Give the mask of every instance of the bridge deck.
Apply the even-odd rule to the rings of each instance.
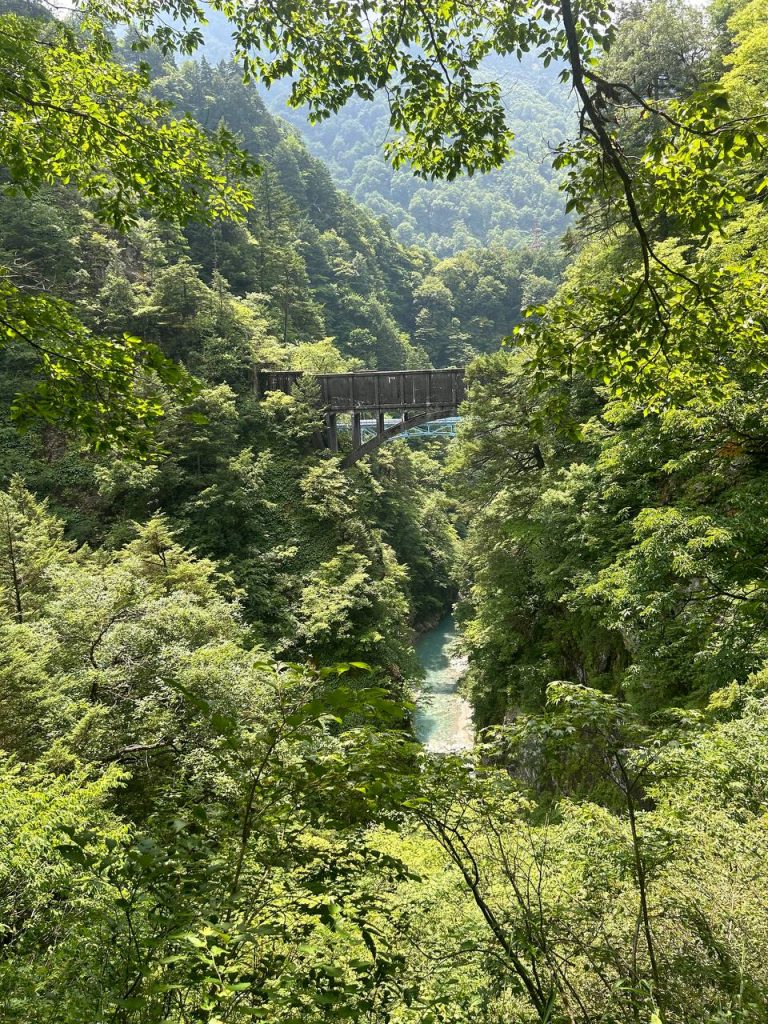
[[[464,370],[452,368],[437,370],[376,371],[313,375],[320,387],[322,408],[329,412],[342,413],[366,411],[396,411],[442,409],[455,411],[464,398]],[[260,392],[277,391],[289,393],[303,374],[299,371],[260,371],[258,376]]]

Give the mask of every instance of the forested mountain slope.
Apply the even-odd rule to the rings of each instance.
[[[369,214],[335,187],[323,163],[310,156],[297,134],[267,112],[255,88],[244,86],[233,64],[212,67],[204,60],[173,69],[152,53],[155,93],[189,111],[207,129],[225,122],[262,166],[248,193],[253,206],[244,225],[221,221],[209,227],[189,225],[182,234],[158,228],[149,221],[133,227],[127,241],[102,227],[70,191],[49,191],[28,201],[4,195],[0,249],[24,263],[20,279],[33,287],[44,284],[64,300],[82,303],[95,330],[126,330],[161,344],[171,356],[184,356],[185,337],[177,322],[164,329],[164,306],[183,293],[185,324],[195,332],[217,333],[198,313],[205,286],[236,298],[240,312],[263,324],[273,342],[253,357],[262,365],[285,365],[332,370],[354,365],[390,368],[464,364],[475,352],[494,350],[520,319],[523,306],[551,295],[562,261],[547,250],[472,249],[443,262],[398,242],[386,222]],[[239,358],[253,361],[241,344]]]
[[[274,86],[264,97],[271,108],[300,129],[310,149],[326,163],[336,183],[374,213],[385,216],[395,229],[395,236],[406,244],[422,246],[441,256],[452,255],[478,244],[510,247],[553,244],[565,230],[567,224],[558,173],[552,170],[552,153],[572,129],[573,110],[565,88],[556,80],[556,72],[532,60],[519,62],[513,58],[508,61],[488,61],[487,75],[500,80],[515,136],[515,156],[498,170],[452,182],[426,182],[414,177],[407,167],[395,171],[385,163],[382,150],[388,134],[388,112],[383,95],[374,102],[353,101],[335,116],[314,126],[307,123],[305,113],[286,106],[287,89]]]
[[[562,678],[610,692],[650,716],[671,705],[700,706],[712,692],[747,679],[765,664],[765,511],[768,494],[765,455],[765,291],[762,283],[766,261],[765,154],[757,139],[744,139],[751,149],[743,193],[729,206],[729,190],[741,190],[730,167],[719,165],[715,201],[727,211],[705,247],[695,244],[700,213],[661,204],[644,215],[658,273],[642,314],[642,272],[627,272],[635,252],[632,235],[609,224],[594,230],[603,211],[589,204],[577,232],[579,245],[561,288],[530,332],[547,354],[539,364],[522,333],[520,349],[476,361],[462,440],[456,448],[456,482],[471,510],[472,526],[465,550],[464,618],[476,712],[481,723],[496,723],[546,703],[549,685]],[[600,75],[672,100],[708,81],[707,90],[738,118],[765,104],[765,87],[755,71],[764,54],[765,12],[760,4],[742,4],[729,21],[704,22],[700,13],[681,5],[657,3],[628,13],[617,43],[600,65]],[[612,111],[621,145],[631,162],[644,150],[648,128],[642,113],[616,105]],[[634,356],[621,346],[624,325],[632,323],[630,309],[650,326],[646,342],[659,348]],[[701,182],[689,201],[694,210],[707,204],[710,182]],[[717,299],[706,293],[707,281],[715,283]]]
[[[567,137],[574,125],[574,109],[566,87],[557,80],[557,71],[529,57],[522,61],[489,57],[483,69],[489,77],[500,81],[515,137],[515,157],[498,170],[451,182],[419,180],[406,168],[394,171],[384,158],[383,147],[389,135],[387,103],[382,93],[372,103],[354,98],[335,115],[315,125],[309,124],[305,109],[288,107],[289,84],[280,81],[261,94],[270,109],[299,129],[311,152],[323,160],[337,185],[376,215],[383,215],[394,228],[395,237],[407,245],[423,246],[439,256],[449,256],[481,244],[508,247],[552,245],[567,227],[559,175],[552,167],[553,150]],[[206,30],[205,51],[213,61],[229,59],[232,51],[231,35],[224,19],[214,14]]]

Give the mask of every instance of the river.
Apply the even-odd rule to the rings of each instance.
[[[452,649],[458,634],[453,616],[447,616],[434,628],[422,636],[416,643],[416,650],[425,671],[425,680],[419,695],[414,720],[414,727],[417,738],[429,752],[446,753],[472,748],[474,736],[471,707],[458,691],[459,682],[466,669],[466,659]]]

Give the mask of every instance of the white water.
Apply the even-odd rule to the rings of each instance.
[[[416,643],[416,651],[425,670],[425,681],[419,694],[414,719],[415,735],[428,751],[438,753],[454,752],[471,748],[474,740],[471,707],[458,691],[458,684],[466,669],[466,658],[454,651],[457,634],[454,618],[449,615]]]

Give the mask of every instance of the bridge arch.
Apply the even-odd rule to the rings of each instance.
[[[414,414],[379,432],[372,438],[356,447],[346,454],[342,462],[342,467],[347,468],[356,463],[359,459],[376,450],[383,444],[412,429],[425,423],[444,419],[450,414],[450,410],[438,409]]]

